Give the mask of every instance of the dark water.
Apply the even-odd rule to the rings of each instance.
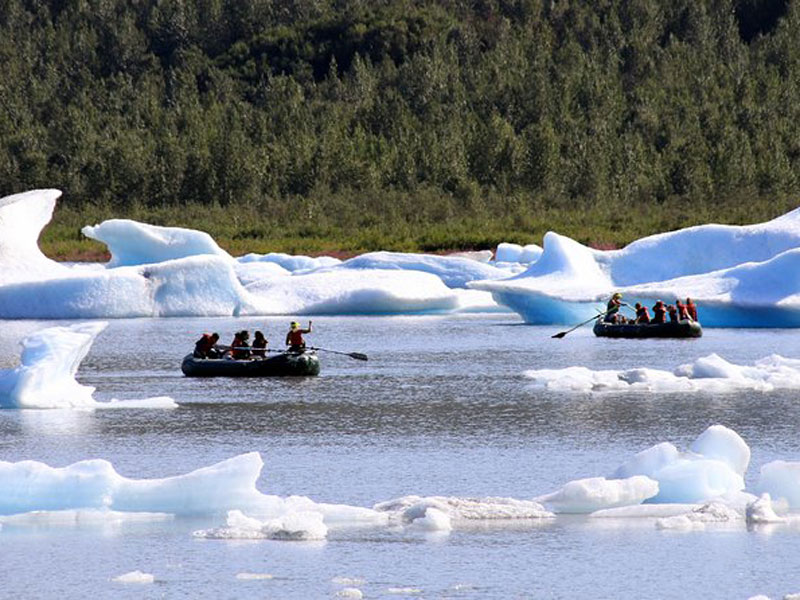
[[[335,317],[314,319],[314,345],[369,354],[368,363],[322,352],[322,374],[316,378],[288,380],[188,379],[179,372],[180,359],[203,330],[219,330],[225,343],[237,328],[262,329],[274,344],[282,339],[289,319],[180,319],[111,321],[79,369],[79,381],[96,387],[97,400],[170,395],[182,405],[177,410],[51,411],[3,411],[0,415],[0,460],[35,459],[57,467],[88,458],[107,458],[123,476],[141,478],[177,475],[249,451],[259,451],[266,463],[258,487],[267,494],[307,496],[316,501],[365,506],[407,494],[529,499],[578,478],[608,474],[628,456],[661,441],[671,441],[682,449],[711,424],[721,423],[739,432],[753,452],[747,483],[754,483],[761,465],[773,459],[800,460],[798,392],[707,394],[564,394],[531,390],[522,371],[579,365],[601,370],[644,366],[669,370],[714,352],[735,363],[749,363],[773,353],[800,358],[800,336],[793,330],[708,330],[702,340],[597,340],[586,327],[558,341],[549,337],[561,328],[520,326],[512,315],[451,317]],[[192,531],[222,524],[216,519],[78,527],[5,527],[0,533],[0,589],[10,597],[82,597],[97,593],[103,597],[326,598],[344,589],[335,577],[359,578],[364,597],[397,597],[398,587],[426,598],[747,598],[760,592],[778,598],[800,590],[800,531],[786,526],[748,530],[745,525],[680,533],[656,530],[652,522],[602,522],[571,516],[550,521],[477,525],[444,535],[378,530],[331,532],[326,543],[230,542],[193,539]],[[52,323],[17,321],[4,323],[0,368],[14,365],[19,337]],[[155,574],[157,583],[142,586],[111,583],[110,578],[135,569]],[[270,573],[274,579],[242,582],[235,577],[240,572]]]

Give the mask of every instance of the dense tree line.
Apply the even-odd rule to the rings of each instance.
[[[427,224],[465,217],[479,219],[498,214],[520,217],[553,210],[600,215],[610,227],[635,215],[692,206],[696,214],[761,218],[765,206],[790,205],[800,190],[800,8],[795,0],[237,0],[0,0],[0,195],[38,187],[57,187],[65,191],[64,204],[77,210],[104,209],[122,216],[140,210],[204,205],[248,211],[271,225],[301,220],[318,231],[396,223]],[[253,237],[269,231],[250,222]]]

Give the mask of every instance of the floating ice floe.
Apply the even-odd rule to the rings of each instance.
[[[469,521],[490,521],[551,518],[555,515],[544,508],[540,502],[497,497],[477,498],[466,498],[435,496],[431,497],[423,497],[411,495],[379,503],[373,507],[376,511],[387,514],[392,522],[404,524],[415,524],[421,528],[447,530],[451,529],[453,523]]]
[[[744,391],[768,392],[777,389],[800,389],[800,360],[785,358],[779,355],[772,355],[756,361],[752,366],[734,364],[714,353],[687,364],[681,365],[672,372],[647,368],[637,368],[621,370],[595,370],[577,366],[559,369],[528,370],[522,375],[530,380],[532,388],[563,392],[587,393],[620,392],[643,392],[671,393],[698,392],[721,393]]]
[[[232,258],[207,233],[174,227],[158,227],[119,218],[83,228],[84,234],[107,245],[112,259],[102,268],[60,264],[45,257],[37,246],[38,235],[51,218],[59,190],[37,190],[0,199],[0,318],[100,318],[306,314],[395,314],[501,310],[488,292],[462,289],[471,280],[506,276],[512,271],[463,257],[443,257],[394,253],[371,253],[342,264],[337,258],[292,256],[276,253]]]
[[[94,340],[107,326],[107,322],[92,322],[45,329],[30,335],[21,341],[22,351],[19,366],[12,369],[0,370],[0,408],[74,408],[87,409],[110,408],[174,408],[178,405],[170,397],[159,397],[137,400],[98,402],[93,397],[95,388],[79,384],[75,378],[79,365],[89,351]]]
[[[555,492],[535,498],[535,500],[550,508],[557,513],[590,513],[598,510],[638,504],[657,495],[659,488],[658,483],[646,476],[635,475],[628,478],[611,480],[601,477],[590,478],[571,481]]]
[[[212,529],[194,531],[194,536],[199,538],[214,539],[268,539],[286,541],[301,541],[324,540],[328,532],[328,527],[324,524],[322,513],[307,511],[301,511],[263,521],[246,516],[239,510],[228,511],[226,526]]]
[[[153,574],[146,573],[136,570],[112,578],[113,582],[129,584],[150,584],[154,582],[155,578]]]
[[[702,324],[709,326],[744,327],[800,327],[800,208],[766,223],[746,226],[704,225],[642,238],[620,250],[608,251],[594,250],[550,231],[544,238],[544,250],[540,258],[525,271],[508,279],[468,283],[469,287],[493,292],[496,301],[518,312],[526,322],[541,324],[568,324],[591,318],[614,291],[621,291],[629,305],[638,301],[650,305],[658,299],[669,301],[690,296],[699,304]]]

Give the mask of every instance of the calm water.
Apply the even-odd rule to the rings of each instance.
[[[549,337],[560,328],[522,326],[513,315],[455,317],[321,317],[314,320],[314,345],[369,354],[369,363],[325,353],[320,377],[295,380],[201,380],[182,377],[179,360],[203,330],[218,330],[226,344],[236,328],[262,329],[275,345],[284,335],[289,319],[180,319],[111,321],[80,368],[79,381],[97,387],[96,399],[171,396],[181,404],[178,410],[54,411],[0,411],[0,460],[35,459],[57,467],[88,458],[108,458],[124,476],[142,478],[177,475],[249,451],[259,451],[266,462],[258,487],[267,494],[310,496],[314,501],[366,506],[403,495],[504,496],[525,499],[554,490],[571,479],[607,474],[628,456],[663,440],[684,448],[711,423],[731,426],[750,444],[753,455],[747,483],[754,482],[759,466],[774,459],[800,460],[798,393],[567,395],[531,390],[520,374],[527,369],[582,365],[594,369],[645,366],[669,370],[715,351],[732,362],[748,363],[773,353],[800,358],[800,334],[786,330],[708,330],[701,340],[631,342],[595,339],[587,326],[558,341]],[[398,597],[391,588],[417,589],[424,598],[747,598],[760,592],[778,598],[800,590],[800,530],[786,527],[748,530],[741,526],[680,533],[656,530],[651,522],[599,522],[574,517],[534,523],[484,524],[438,536],[384,530],[332,531],[323,543],[231,542],[193,539],[192,530],[222,525],[221,519],[74,527],[6,527],[0,534],[0,597],[21,597],[242,598],[329,598],[343,589],[334,577],[358,578],[365,598]],[[19,337],[53,323],[15,321],[3,323],[0,368],[16,364]],[[110,578],[135,569],[155,574],[158,583],[142,586],[111,583]],[[272,580],[239,581],[239,572],[272,573]]]

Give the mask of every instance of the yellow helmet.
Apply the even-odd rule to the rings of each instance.
[[[291,329],[294,329],[299,328],[299,323],[294,321],[290,324]]]
[[[612,297],[615,298],[622,298],[622,294],[618,292],[615,292]]]

